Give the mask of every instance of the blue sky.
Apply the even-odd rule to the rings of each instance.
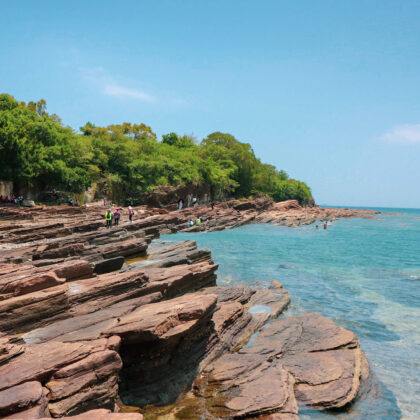
[[[357,1],[198,1],[79,1],[63,2],[41,1],[2,2],[0,13],[0,92],[10,93],[21,101],[46,99],[49,112],[58,114],[66,124],[76,129],[89,120],[99,126],[127,121],[147,123],[159,136],[171,131],[195,135],[199,140],[214,131],[230,132],[240,140],[251,143],[257,156],[309,184],[318,204],[420,207],[420,1],[375,0]]]

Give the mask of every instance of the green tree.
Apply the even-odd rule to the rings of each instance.
[[[100,180],[106,184],[109,193],[120,200],[139,197],[143,193],[165,185],[208,184],[213,195],[232,195],[239,197],[261,194],[272,196],[275,200],[297,199],[303,204],[310,204],[312,200],[311,192],[306,184],[288,177],[285,172],[262,162],[256,157],[250,144],[241,142],[229,133],[214,132],[210,134],[198,145],[194,136],[182,135],[172,132],[162,136],[162,141],[158,142],[150,126],[143,123],[134,124],[127,122],[100,127],[88,122],[79,129],[82,134],[78,134],[68,127],[64,127],[61,120],[56,114],[48,115],[45,100],[25,103],[16,101],[11,95],[3,94],[0,99],[0,179],[11,180],[18,186],[30,186],[40,189],[55,187],[70,192],[81,192],[90,186],[92,182]]]

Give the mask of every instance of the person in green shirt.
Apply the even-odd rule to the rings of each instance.
[[[105,215],[106,225],[107,228],[111,228],[112,226],[112,217],[113,215],[110,208],[106,213]]]

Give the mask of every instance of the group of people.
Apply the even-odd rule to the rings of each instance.
[[[183,207],[184,203],[184,201],[181,197],[178,201],[178,210],[181,211]],[[192,202],[193,207],[197,207],[198,205],[198,201],[196,197],[193,197]],[[210,204],[212,210],[214,210],[214,205],[215,205],[213,201],[211,201]]]
[[[324,222],[323,227],[324,230],[327,230],[328,224],[327,222]],[[316,228],[317,230],[319,227],[317,223]]]
[[[194,224],[194,221],[192,220],[189,221],[189,227],[195,226],[194,225],[195,223],[196,226],[201,226],[201,220],[197,215],[197,218],[196,219]]]
[[[25,199],[21,196],[18,197],[14,194],[12,194],[10,198],[8,196],[4,197],[1,194],[0,197],[0,203],[2,203],[9,204],[7,203],[15,204],[20,206],[24,200]]]
[[[117,208],[113,211],[111,208],[106,211],[105,216],[106,226],[109,230],[113,225],[118,227],[120,221],[122,208]],[[129,222],[131,225],[133,219],[134,211],[131,206],[128,207]]]
[[[67,199],[67,204],[71,206],[79,207],[79,205],[80,205],[78,200],[76,199],[73,200],[71,196],[68,196]]]

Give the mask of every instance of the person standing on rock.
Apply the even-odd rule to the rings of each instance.
[[[195,196],[192,201],[194,207],[197,206],[198,202],[197,204],[197,199]]]
[[[183,200],[182,198],[178,200],[178,210],[181,211],[183,206]]]
[[[107,204],[107,200],[105,197],[103,200],[103,205],[106,206]]]
[[[200,226],[201,225],[201,221],[199,217],[197,216],[196,222],[196,226]]]
[[[112,212],[109,208],[105,215],[106,225],[107,229],[111,228],[112,226]]]
[[[212,202],[210,203],[212,211],[214,210],[214,205],[215,207],[214,201],[210,201]]]
[[[117,226],[118,226],[120,217],[120,210],[117,208],[114,212],[114,225]]]
[[[131,204],[128,208],[129,216],[129,221],[131,225],[132,222],[132,217],[133,219],[134,212],[131,206]]]

